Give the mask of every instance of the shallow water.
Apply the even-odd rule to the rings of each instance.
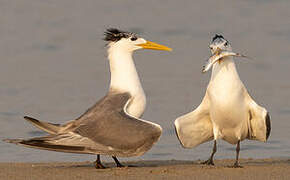
[[[234,3],[226,0],[215,2],[207,0],[201,2],[148,0],[149,1],[123,1],[63,0],[35,1],[37,0],[15,1],[4,0],[0,2],[0,63],[0,138],[36,137],[44,134],[22,119],[25,114],[42,120],[59,123],[76,118],[105,94],[109,83],[109,73],[105,45],[102,39],[104,28],[115,27],[136,32],[147,39],[173,47],[173,52],[139,51],[135,53],[134,58],[147,98],[147,108],[143,118],[160,124],[164,130],[161,140],[148,152],[143,156],[129,159],[133,160],[144,159],[173,159],[194,160],[207,158],[212,148],[212,143],[206,143],[194,149],[183,149],[179,144],[173,128],[173,122],[176,117],[192,110],[199,105],[204,94],[210,75],[201,73],[202,66],[209,55],[208,45],[212,36],[216,33],[222,33],[231,43],[235,51],[250,56],[253,60],[237,59],[237,67],[241,78],[256,102],[268,109],[272,119],[272,132],[268,142],[243,141],[241,145],[241,157],[264,158],[272,157],[290,158],[290,85],[289,81],[290,57],[290,2],[285,0],[271,1],[239,1]],[[60,153],[31,149],[0,142],[0,161],[75,161],[92,160],[95,156]],[[235,147],[220,140],[216,158],[235,158]]]

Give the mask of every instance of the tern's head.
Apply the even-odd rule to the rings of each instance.
[[[115,48],[119,49],[123,51],[132,52],[138,49],[147,49],[160,50],[171,51],[171,48],[155,43],[148,41],[142,38],[137,36],[136,34],[129,32],[122,31],[114,28],[110,28],[104,33],[105,37],[104,40],[107,41],[110,48]]]
[[[212,54],[217,54],[222,51],[232,51],[232,49],[230,43],[221,35],[216,34],[213,38],[211,43],[210,46],[209,45]]]

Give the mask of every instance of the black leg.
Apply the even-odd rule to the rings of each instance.
[[[116,157],[117,156],[112,156],[112,157],[114,160],[118,168],[119,167],[126,167],[120,163]]]
[[[105,169],[105,165],[104,167],[101,162],[100,156],[98,153],[97,158],[97,159],[94,163],[95,168],[98,169]]]
[[[214,155],[216,152],[217,151],[216,140],[214,140],[214,144],[211,156],[210,157],[207,161],[202,162],[202,164],[210,165],[214,165],[213,160]]]
[[[235,168],[240,168],[243,166],[240,166],[238,161],[239,157],[240,145],[240,139],[237,144],[236,151],[236,160],[233,166]]]

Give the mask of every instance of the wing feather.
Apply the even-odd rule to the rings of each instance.
[[[78,118],[63,125],[58,127],[57,133],[47,136],[25,140],[17,139],[9,139],[4,141],[8,142],[35,148],[55,151],[79,153],[100,154],[128,157],[141,155],[148,151],[159,138],[162,130],[160,126],[151,122],[136,118],[127,113],[127,108],[131,101],[131,97],[129,93],[121,93],[109,92],[109,94],[102,99]],[[44,123],[33,119],[33,123],[41,127]],[[52,127],[50,123],[48,127]]]
[[[177,136],[182,146],[186,148],[190,148],[198,146],[198,145],[211,140],[213,139],[213,128],[211,120],[209,114],[209,106],[207,98],[207,94],[203,100],[199,107],[195,109],[195,110],[180,117],[175,120],[175,128]]]
[[[262,142],[266,142],[269,137],[271,129],[271,125],[269,113],[266,109],[260,106],[252,99],[248,93],[247,94],[247,99],[249,107],[249,125],[249,132],[248,139],[262,141]]]
[[[110,95],[110,99],[106,99],[106,100],[95,107],[95,109],[87,113],[93,113],[93,115],[87,116],[82,116],[80,124],[73,132],[92,140],[105,146],[109,146],[116,150],[121,151],[126,153],[120,154],[119,152],[119,156],[126,156],[130,153],[137,155],[141,155],[152,147],[154,143],[158,141],[162,130],[160,126],[151,122],[140,119],[135,117],[128,114],[126,110],[128,105],[129,105],[132,97],[128,94],[119,95],[114,96]]]

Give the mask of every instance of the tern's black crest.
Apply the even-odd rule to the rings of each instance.
[[[219,38],[225,39],[224,38],[222,35],[215,34],[214,38],[213,36],[212,42]]]
[[[129,32],[119,30],[119,29],[114,28],[110,28],[106,30],[104,34],[105,36],[104,40],[107,41],[116,42],[123,38],[128,38],[132,36],[134,36],[134,34]]]

